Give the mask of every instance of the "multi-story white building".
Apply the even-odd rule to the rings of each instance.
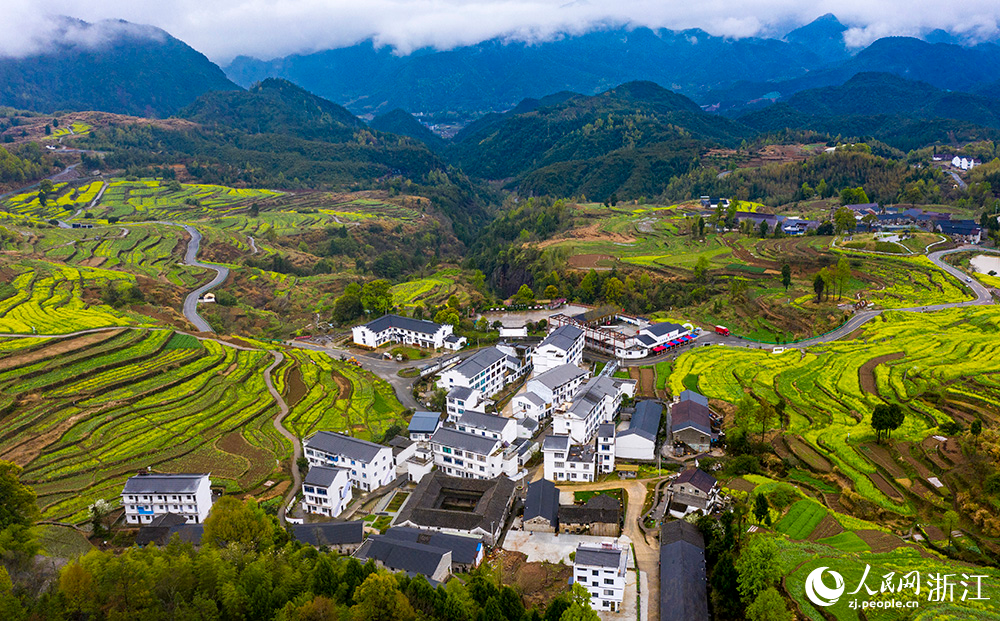
[[[337,517],[344,511],[351,499],[351,482],[348,469],[339,467],[311,466],[303,482],[303,508],[305,512],[332,517]]]
[[[505,447],[504,442],[498,438],[487,437],[446,427],[442,427],[435,432],[431,439],[434,462],[438,469],[449,476],[482,479],[494,479],[502,474],[512,479],[519,478],[517,449],[510,447]]]
[[[656,446],[658,433],[661,425],[663,410],[662,404],[652,400],[645,400],[638,403],[632,416],[628,429],[619,434],[617,439],[616,456],[625,459],[650,461],[656,459]]]
[[[593,377],[577,393],[571,402],[557,407],[553,414],[553,433],[570,436],[574,443],[588,443],[593,439],[599,424],[612,422],[621,404],[623,394],[622,385],[610,377]]]
[[[598,611],[619,611],[624,600],[628,554],[628,548],[614,543],[605,543],[598,546],[593,544],[579,544],[575,554],[573,580],[587,589],[591,596],[591,607]]]
[[[189,524],[202,524],[207,517],[213,505],[209,474],[141,474],[128,479],[123,489],[122,501],[125,511],[125,517],[128,524],[149,524],[153,519],[170,513],[183,516]]]
[[[579,365],[582,360],[584,344],[584,331],[575,325],[563,325],[552,331],[534,350],[531,355],[533,368],[536,375],[541,374],[553,368],[563,365]]]
[[[440,425],[440,413],[436,412],[418,411],[413,414],[408,426],[409,437],[411,441],[418,442],[428,442],[430,438]]]
[[[436,349],[445,347],[447,338],[452,336],[453,326],[391,314],[387,314],[366,324],[352,328],[353,341],[356,345],[373,349],[391,342]],[[454,336],[448,343],[450,349],[458,349],[465,341]]]
[[[597,454],[594,446],[587,444],[573,444],[568,436],[562,435],[550,435],[545,437],[543,444],[543,477],[554,482],[566,481],[575,482],[594,482],[596,478],[596,460]]]
[[[455,424],[466,411],[471,411],[485,413],[486,401],[482,392],[478,390],[469,388],[462,386],[451,388],[446,397],[446,405],[447,421]]]
[[[603,423],[598,426],[597,438],[595,446],[596,454],[596,468],[598,474],[610,473],[614,471],[615,467],[616,445],[616,431],[614,423]]]
[[[353,485],[363,491],[372,491],[393,481],[395,476],[392,451],[390,447],[381,445],[344,435],[321,430],[304,441],[305,455],[311,465],[345,468],[350,472],[349,477]]]
[[[570,400],[588,376],[588,372],[575,365],[565,364],[550,369],[540,374],[536,373],[527,383],[523,392],[515,396],[512,400],[512,410],[516,418],[523,418],[528,417],[537,420],[550,416],[556,406]]]
[[[492,414],[486,414],[467,410],[459,419],[456,426],[459,431],[490,438],[500,440],[508,445],[514,442],[517,437],[517,420],[513,418],[508,418]]]
[[[480,391],[484,395],[491,396],[498,392],[506,385],[508,372],[512,369],[521,368],[521,363],[495,347],[480,350],[457,365],[441,373],[437,383],[438,387],[449,391],[458,387],[464,387]]]

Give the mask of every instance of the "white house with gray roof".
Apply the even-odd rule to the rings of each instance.
[[[574,325],[563,325],[552,331],[533,351],[531,355],[535,375],[541,374],[551,369],[563,365],[579,365],[582,359],[584,344],[584,330]]]
[[[350,471],[349,477],[353,485],[363,491],[372,491],[393,481],[395,477],[392,448],[341,434],[324,431],[320,431],[304,441],[305,455],[311,466],[341,467]]]
[[[586,588],[591,596],[591,607],[596,611],[620,611],[624,598],[628,552],[628,547],[609,542],[598,545],[582,543],[578,545],[574,558],[573,581]]]
[[[620,406],[624,391],[621,383],[611,378],[602,376],[592,378],[584,384],[569,403],[557,406],[553,414],[553,433],[569,436],[574,443],[588,443],[593,439],[599,424],[612,422]]]
[[[532,418],[538,420],[550,416],[555,407],[570,400],[590,373],[573,364],[565,364],[550,369],[540,374],[535,374],[527,383],[523,392],[515,396],[511,402],[512,411],[516,418]]]
[[[431,439],[431,443],[434,462],[438,469],[449,476],[480,479],[493,479],[503,474],[512,479],[519,477],[517,450],[497,437],[490,437],[446,427],[442,427],[435,432]]]
[[[463,387],[480,391],[483,395],[490,396],[500,391],[507,383],[508,370],[520,369],[521,363],[494,346],[478,351],[457,365],[441,373],[437,384],[439,388],[450,391],[455,388]]]
[[[447,421],[451,423],[457,423],[458,419],[467,411],[472,411],[484,413],[487,402],[482,392],[478,390],[462,386],[458,386],[450,390],[446,397],[446,405]]]
[[[573,444],[570,438],[564,435],[547,435],[543,442],[543,478],[555,482],[595,482],[597,471],[596,460],[597,454],[595,446],[587,444]]]
[[[621,459],[640,460],[650,461],[656,459],[656,442],[663,415],[663,408],[661,404],[652,400],[644,400],[637,404],[628,428],[617,435],[616,450],[616,456]]]
[[[305,512],[331,517],[338,517],[351,501],[351,488],[350,471],[339,467],[311,466],[303,482],[303,508]]]
[[[507,444],[513,443],[517,436],[517,420],[493,414],[488,414],[471,411],[467,411],[459,419],[456,426],[457,430],[494,439],[498,439]]]
[[[129,524],[149,524],[156,518],[171,513],[184,517],[188,524],[202,524],[207,517],[213,505],[209,474],[142,474],[128,478],[121,494],[125,515],[125,521]]]
[[[352,327],[353,342],[359,346],[373,349],[390,342],[435,349],[445,347],[447,343],[449,349],[459,349],[463,343],[457,338],[447,341],[453,332],[453,326],[391,314],[387,314],[363,325]]]

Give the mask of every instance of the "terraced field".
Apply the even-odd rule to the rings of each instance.
[[[394,304],[410,307],[420,304],[429,304],[440,305],[446,303],[449,297],[453,294],[457,295],[461,303],[468,303],[468,294],[460,289],[456,282],[461,273],[459,269],[444,269],[431,276],[394,285],[390,290],[393,296]]]
[[[116,180],[111,182],[94,214],[96,218],[106,219],[110,217],[116,217],[122,220],[155,220],[186,221],[225,214],[230,211],[244,208],[256,201],[277,197],[281,193],[269,190],[239,189],[222,186],[198,184],[183,184],[179,191],[170,190],[167,182],[156,180],[142,180],[136,181]]]
[[[786,432],[795,434],[850,480],[855,491],[884,509],[904,516],[915,512],[910,501],[891,497],[891,490],[880,489],[881,482],[875,464],[862,454],[860,445],[874,441],[869,415],[876,404],[886,401],[900,403],[908,411],[904,424],[892,434],[894,439],[919,443],[943,422],[953,418],[925,395],[941,388],[973,400],[990,419],[1000,413],[1000,338],[1000,312],[993,307],[952,309],[931,314],[885,313],[884,318],[868,323],[858,338],[815,346],[804,352],[774,355],[764,351],[721,347],[699,348],[683,354],[674,364],[669,383],[674,394],[693,384],[708,397],[736,404],[747,390],[758,398],[786,402],[789,422]],[[880,358],[885,361],[873,366],[867,363]],[[864,389],[863,384],[874,388],[874,393]]]
[[[0,302],[0,333],[64,334],[80,330],[113,326],[150,325],[150,320],[136,314],[116,310],[104,305],[92,305],[84,301],[84,289],[98,289],[112,282],[125,282],[133,279],[128,275],[117,271],[87,267],[75,267],[40,261],[22,261],[2,269],[9,275],[10,289],[0,289],[0,295],[6,295]]]
[[[264,385],[262,371],[272,360],[265,351],[242,351],[211,341],[200,341],[165,330],[126,329],[60,339],[27,339],[23,342],[0,341],[0,454],[25,467],[25,480],[36,489],[45,518],[77,521],[84,518],[87,505],[97,498],[115,499],[125,478],[148,466],[160,472],[212,471],[214,481],[233,491],[253,489],[268,478],[277,478],[275,460],[287,460],[292,448],[276,433],[271,420],[278,408]]]
[[[289,414],[285,419],[285,425],[302,439],[319,430],[346,430],[350,435],[376,441],[390,425],[405,424],[402,414],[403,409],[388,384],[367,371],[333,359],[325,353],[308,350],[290,350],[287,356],[297,364],[292,373],[299,373],[298,380],[301,384]]]
[[[69,218],[78,209],[85,208],[95,199],[103,185],[103,181],[95,181],[81,185],[72,185],[65,183],[55,184],[54,193],[48,196],[44,205],[40,201],[37,189],[12,196],[5,201],[3,206],[12,213],[44,220],[55,218]]]

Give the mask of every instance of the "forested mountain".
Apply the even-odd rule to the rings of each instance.
[[[433,150],[441,150],[445,145],[445,141],[404,110],[397,108],[385,114],[375,117],[368,125],[373,129],[383,132],[396,134],[413,138],[423,143]]]
[[[810,49],[826,60],[841,60],[846,58],[850,55],[843,36],[847,29],[834,14],[826,14],[807,24],[788,33],[784,38],[788,42],[801,45]]]
[[[364,123],[343,107],[316,96],[285,80],[267,79],[244,91],[218,91],[207,93],[179,113],[183,117],[204,125],[216,125],[244,131],[251,134],[270,133],[285,134],[307,139],[341,142],[351,139],[357,130],[364,127]]]
[[[788,80],[753,83],[749,81],[740,83],[731,88],[710,93],[699,99],[702,103],[719,104],[722,111],[744,109],[747,104],[754,105],[759,98],[777,96],[785,98],[804,90],[842,84],[859,73],[872,72],[890,73],[907,79],[925,82],[940,89],[970,91],[996,81],[996,68],[1000,62],[1000,46],[993,44],[983,44],[971,47],[942,43],[929,43],[912,37],[888,37],[877,40],[851,58],[833,66]]]
[[[340,49],[265,61],[239,56],[225,70],[232,79],[247,86],[268,76],[284,77],[317,94],[340,103],[357,113],[368,112],[379,113],[399,107],[409,111],[461,111],[471,113],[503,110],[528,97],[540,97],[561,89],[592,94],[631,80],[650,80],[691,95],[731,84],[738,79],[779,80],[800,76],[835,59],[828,59],[806,45],[774,39],[734,39],[711,35],[701,30],[670,31],[640,28],[602,30],[537,44],[496,39],[447,51],[421,50],[405,56],[396,56],[387,47],[376,48],[371,41]]]
[[[963,140],[991,139],[999,134],[1000,124],[1000,100],[959,92],[944,91],[924,82],[908,80],[889,73],[860,73],[842,85],[806,90],[793,95],[783,102],[741,117],[741,121],[760,131],[780,131],[786,128],[807,129],[845,136],[871,136],[903,150],[909,150],[934,142],[948,143],[956,139]]]
[[[0,105],[43,112],[62,110],[97,110],[142,116],[163,117],[173,114],[206,91],[238,89],[215,64],[180,40],[157,28],[120,21],[104,21],[93,24],[68,18],[56,18],[60,20],[57,36],[46,42],[46,52],[19,58],[0,58]]]
[[[617,192],[624,197],[655,193],[675,174],[686,172],[707,144],[735,145],[753,133],[747,127],[722,117],[705,113],[693,101],[650,82],[630,82],[596,96],[575,95],[553,105],[535,107],[533,101],[525,106],[526,112],[512,111],[461,135],[449,155],[469,174],[491,179],[515,178],[523,191],[563,196],[581,193],[603,198]]]

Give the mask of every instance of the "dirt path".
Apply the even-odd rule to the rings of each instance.
[[[655,479],[637,479],[625,481],[609,481],[600,483],[560,486],[560,489],[568,491],[581,491],[623,488],[628,496],[627,512],[624,521],[624,533],[633,541],[636,565],[638,570],[647,574],[649,607],[648,621],[659,621],[659,543],[655,538],[649,543],[639,524],[647,492],[646,483]]]
[[[301,476],[297,463],[302,454],[302,448],[298,438],[284,427],[283,420],[289,411],[288,405],[280,394],[275,388],[272,381],[272,372],[284,361],[284,355],[280,352],[272,352],[274,359],[272,363],[264,372],[264,379],[267,389],[279,406],[279,414],[273,421],[274,426],[280,434],[290,441],[293,446],[293,453],[291,467],[293,482],[278,512],[279,521],[284,525],[287,506],[294,498],[301,484]]]
[[[859,380],[862,390],[874,395],[878,395],[877,387],[874,373],[874,369],[881,364],[887,363],[905,356],[905,352],[897,352],[874,358],[864,363],[859,369]]]

